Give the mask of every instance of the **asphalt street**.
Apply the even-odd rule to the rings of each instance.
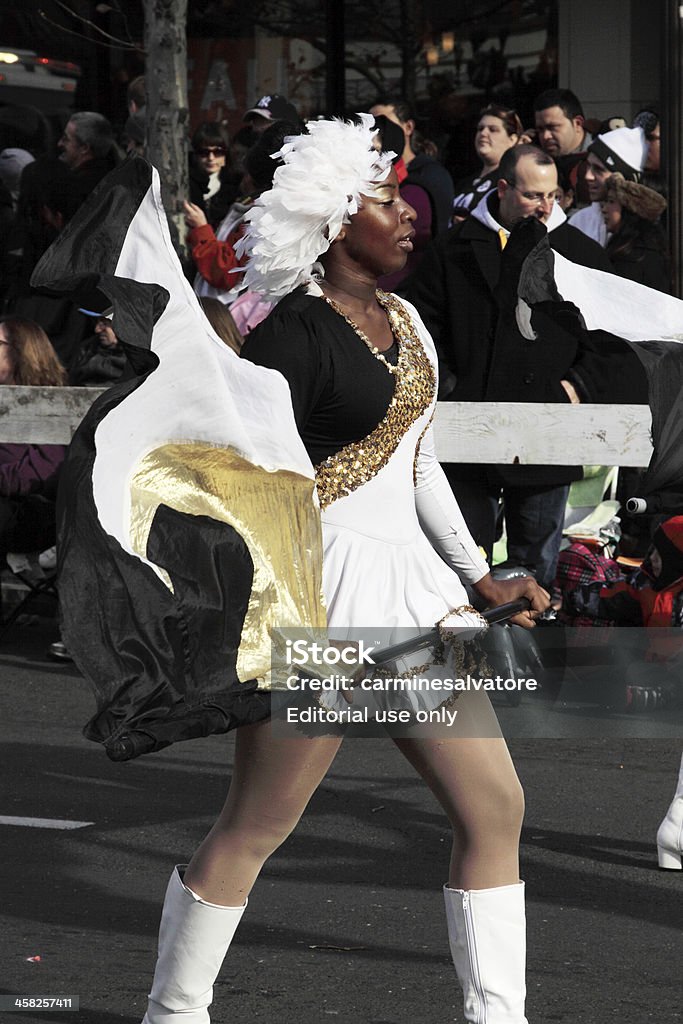
[[[55,635],[55,624],[44,620],[18,628],[0,647],[3,772],[0,833],[3,884],[0,908],[1,995],[79,997],[79,1011],[0,1010],[2,1024],[57,1022],[80,1024],[139,1024],[153,969],[160,907],[171,866],[188,858],[221,807],[230,773],[233,745],[229,736],[195,740],[120,766],[79,733],[95,707],[87,686],[72,666],[47,661],[44,648]],[[440,808],[388,739],[348,740],[296,832],[264,869],[215,990],[213,1024],[295,1021],[299,1024],[443,1024],[462,1021],[461,999],[449,958],[441,892],[448,860],[449,833]],[[557,732],[552,739],[544,727],[509,743],[528,799],[521,854],[528,899],[528,1017],[530,1024],[673,1024],[681,1021],[683,873],[657,870],[654,834],[674,791],[683,731],[667,711],[630,717],[593,707],[585,700],[559,702],[553,711]],[[533,716],[533,707],[511,707],[502,698],[498,710],[506,730]],[[624,735],[610,727],[625,721]]]

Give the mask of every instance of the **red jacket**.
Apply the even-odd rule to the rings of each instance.
[[[248,257],[245,253],[239,260],[234,252],[234,246],[244,232],[245,225],[242,221],[235,230],[229,234],[226,240],[220,242],[216,237],[213,228],[207,224],[190,230],[187,238],[197,270],[206,281],[215,288],[229,290],[241,281],[242,274],[231,272],[234,268],[244,266]]]

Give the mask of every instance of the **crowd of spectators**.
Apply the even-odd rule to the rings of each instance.
[[[642,381],[627,355],[609,347],[597,356],[573,336],[557,345],[558,323],[545,325],[555,347],[534,366],[527,345],[518,359],[516,329],[500,317],[501,255],[513,224],[527,216],[548,228],[551,247],[586,266],[594,266],[667,293],[671,286],[663,222],[667,204],[660,178],[660,124],[656,110],[641,110],[630,127],[620,116],[589,124],[578,98],[567,89],[552,89],[539,94],[534,103],[534,124],[523,125],[515,109],[492,103],[482,107],[473,140],[471,173],[454,184],[434,145],[420,133],[417,116],[401,96],[382,96],[370,108],[379,130],[378,145],[393,152],[401,193],[416,211],[414,246],[405,270],[381,283],[413,300],[433,332],[442,362],[442,397],[469,400],[596,401],[644,401]],[[81,309],[68,299],[33,293],[28,282],[34,265],[99,182],[128,153],[147,155],[144,78],[129,85],[127,122],[118,137],[108,120],[93,110],[71,113],[52,152],[43,139],[34,151],[10,143],[0,147],[0,312],[33,324],[63,370],[63,381],[75,386],[111,386],[130,371],[108,309]],[[184,207],[187,229],[188,277],[218,335],[238,352],[243,337],[271,308],[258,295],[243,292],[239,242],[251,203],[270,186],[284,138],[305,130],[295,107],[283,95],[263,95],[243,116],[243,126],[231,139],[222,122],[198,124],[190,137],[189,192]],[[490,554],[501,487],[513,531],[515,556],[551,584],[567,486],[581,468],[552,473],[542,471],[503,482],[498,469],[460,466],[449,473],[473,532]],[[524,501],[533,504],[538,522],[530,535]],[[0,332],[0,370],[10,328],[10,318]],[[633,384],[620,392],[609,383],[615,377]],[[0,383],[17,383],[16,373],[7,371]],[[517,394],[512,362],[522,375]],[[37,450],[27,448],[29,465]]]

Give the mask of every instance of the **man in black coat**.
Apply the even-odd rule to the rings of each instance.
[[[106,118],[97,112],[83,111],[72,114],[58,143],[61,161],[70,169],[70,185],[76,208],[87,198],[102,178],[112,170],[119,162],[119,154],[115,143],[112,126]]]
[[[509,149],[500,163],[498,188],[485,196],[469,218],[431,243],[415,273],[402,285],[400,292],[416,306],[436,344],[441,366],[440,399],[463,401],[515,402],[622,401],[644,400],[644,377],[635,355],[631,361],[626,345],[605,335],[598,339],[582,329],[577,319],[558,310],[535,310],[531,321],[537,338],[530,342],[520,333],[515,318],[517,278],[525,253],[515,241],[505,250],[512,226],[530,217],[547,228],[551,247],[574,263],[610,272],[610,263],[601,247],[570,226],[554,199],[557,189],[557,170],[552,158],[535,147],[524,145]],[[446,464],[445,469],[472,534],[491,557],[501,490],[504,498],[509,562],[528,567],[547,590],[554,578],[570,481],[581,478],[580,466],[510,466],[471,464]],[[639,381],[630,398],[610,391],[610,360],[616,359]],[[534,236],[543,236],[537,224]]]

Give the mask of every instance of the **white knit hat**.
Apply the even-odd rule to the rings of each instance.
[[[622,127],[598,136],[594,140],[588,147],[588,153],[592,152],[613,172],[619,172],[628,180],[637,180],[643,168],[647,158],[648,148],[644,131],[641,127],[633,128]]]

